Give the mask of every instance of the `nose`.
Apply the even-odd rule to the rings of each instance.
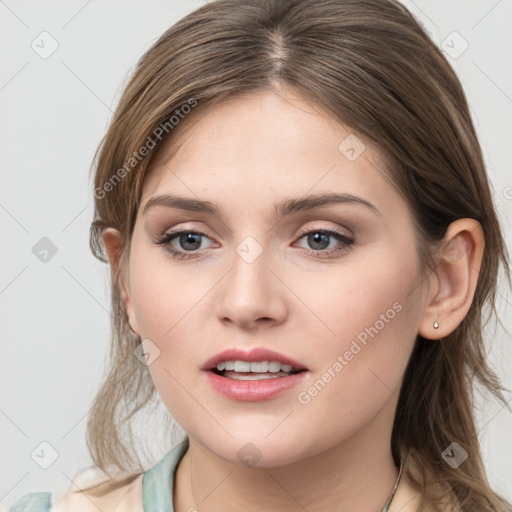
[[[279,271],[268,266],[268,259],[264,251],[253,261],[235,252],[233,259],[233,265],[217,287],[218,293],[216,304],[216,314],[220,321],[226,324],[234,324],[246,330],[253,330],[265,326],[274,326],[283,322],[288,312],[286,298],[287,289],[283,282],[283,276],[278,277]]]

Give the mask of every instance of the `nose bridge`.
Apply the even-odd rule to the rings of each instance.
[[[225,278],[217,304],[217,314],[220,319],[229,319],[235,323],[247,326],[260,319],[270,319],[280,322],[286,313],[286,302],[283,296],[284,289],[279,287],[279,282],[267,266],[271,265],[269,258],[271,249],[263,247],[254,236],[246,236],[235,248],[232,260],[232,267]]]

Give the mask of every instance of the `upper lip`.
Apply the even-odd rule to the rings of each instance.
[[[235,348],[227,349],[213,356],[203,365],[202,370],[211,370],[216,368],[218,363],[225,361],[244,361],[248,362],[269,361],[275,361],[292,366],[296,370],[305,370],[308,368],[296,361],[277,352],[265,348],[257,347],[249,350],[243,350],[239,348]]]

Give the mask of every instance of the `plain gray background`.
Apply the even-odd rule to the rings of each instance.
[[[0,171],[0,234],[1,238],[0,281],[0,430],[0,510],[5,510],[24,493],[39,490],[52,491],[68,487],[74,474],[91,463],[85,444],[86,416],[105,364],[109,338],[109,300],[105,267],[90,254],[87,234],[92,217],[92,189],[87,178],[93,154],[104,133],[127,77],[136,61],[164,31],[184,15],[202,5],[203,1],[123,1],[101,0],[35,1],[0,0],[0,112],[1,120]],[[442,48],[452,54],[447,56],[463,83],[482,146],[509,248],[511,252],[512,184],[510,148],[512,111],[512,69],[510,65],[512,0],[467,0],[449,1],[417,0],[404,2]],[[479,432],[489,478],[495,489],[512,500],[512,413],[494,401],[486,399],[479,415]],[[491,362],[507,388],[512,390],[512,345],[509,337],[499,325],[488,346]],[[512,301],[509,289],[500,288],[499,308],[503,325],[512,330]],[[154,452],[146,452],[147,464],[155,462],[169,449],[158,432],[151,435],[146,428],[144,434],[154,440]],[[43,237],[49,238],[57,253],[48,252],[46,263],[35,257]],[[48,464],[54,449],[58,456],[46,470],[30,456],[43,450]]]

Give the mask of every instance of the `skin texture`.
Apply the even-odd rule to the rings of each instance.
[[[245,510],[256,504],[263,510],[343,510],[347,512],[381,511],[399,475],[391,457],[390,442],[393,420],[402,378],[417,335],[433,340],[447,335],[460,324],[472,302],[484,246],[480,225],[472,219],[460,219],[449,226],[435,272],[425,279],[421,276],[413,220],[408,205],[382,171],[385,166],[367,140],[364,152],[352,162],[337,146],[352,132],[285,88],[233,98],[186,122],[168,147],[159,153],[146,180],[131,242],[129,261],[120,284],[131,327],[151,350],[158,346],[159,356],[148,366],[156,388],[167,409],[189,435],[190,447],[178,469],[174,501],[176,512]],[[306,365],[308,373],[298,386],[266,401],[247,402],[228,399],[213,390],[200,367],[210,358],[226,348],[266,347]],[[273,204],[287,199],[332,192],[353,194],[373,204],[378,212],[357,203],[334,204],[275,218]],[[149,198],[166,193],[210,201],[222,207],[223,217],[156,206],[141,214]],[[188,252],[177,236],[169,244],[176,250],[193,256],[189,259],[173,258],[158,241],[159,236],[174,229],[204,232],[199,248]],[[415,494],[404,478],[389,511],[414,510]],[[359,335],[372,326],[378,330],[338,372],[332,370],[335,362],[345,355]],[[263,251],[251,264],[239,255],[236,249],[250,235]],[[108,229],[103,238],[113,268],[119,263],[117,231]],[[297,395],[304,393],[331,367],[331,380],[305,404]],[[335,229],[355,241],[347,246],[328,235],[324,243],[311,239],[316,231]],[[237,454],[249,443],[254,444],[260,457],[255,466],[245,467]],[[299,235],[300,228],[314,234]]]

